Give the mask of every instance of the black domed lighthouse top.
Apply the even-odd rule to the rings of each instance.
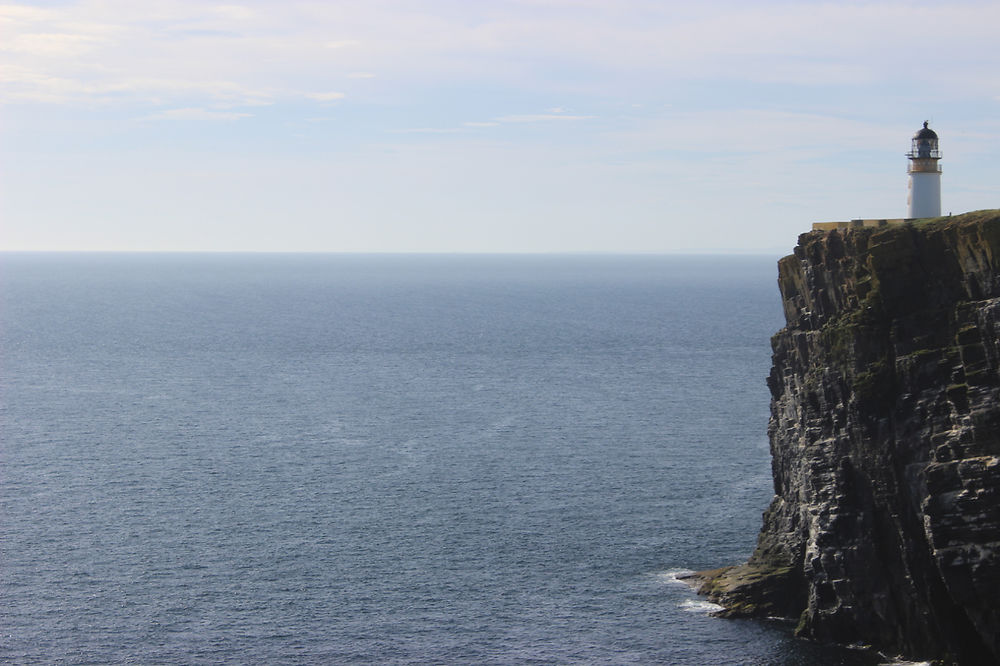
[[[938,136],[935,132],[928,127],[929,122],[924,120],[923,128],[916,133],[913,138],[915,139],[932,139],[937,140]]]
[[[924,121],[923,128],[913,135],[911,152],[907,155],[912,159],[940,159],[940,153],[938,149],[938,135],[928,127],[928,121]]]

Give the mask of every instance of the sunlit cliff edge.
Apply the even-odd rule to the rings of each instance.
[[[779,283],[787,325],[772,338],[773,366],[767,382],[772,395],[769,429],[775,497],[765,513],[756,548],[746,564],[697,574],[698,590],[723,606],[722,616],[794,617],[798,635],[820,641],[870,646],[893,655],[961,664],[1000,663],[1000,209],[889,226],[815,231],[801,235],[793,254],[779,261]]]

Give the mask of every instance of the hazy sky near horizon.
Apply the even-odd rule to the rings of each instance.
[[[413,0],[305,1],[103,0],[0,2],[0,250],[139,250],[409,252],[785,252],[812,221],[904,216],[908,141],[926,118],[941,136],[944,212],[1000,207],[1000,51],[997,45],[998,2],[686,2],[635,0]]]

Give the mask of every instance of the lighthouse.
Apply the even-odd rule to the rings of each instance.
[[[923,128],[913,136],[911,150],[907,155],[910,161],[908,171],[907,218],[915,218],[936,217],[941,215],[941,169],[938,162],[941,158],[938,143],[938,135],[928,127],[928,122],[924,121]]]

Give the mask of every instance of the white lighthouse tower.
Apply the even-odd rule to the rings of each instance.
[[[938,135],[928,127],[928,122],[924,121],[923,128],[913,136],[911,151],[907,155],[910,161],[908,171],[907,218],[937,217],[941,215],[941,169],[938,161],[941,157],[938,145]]]

